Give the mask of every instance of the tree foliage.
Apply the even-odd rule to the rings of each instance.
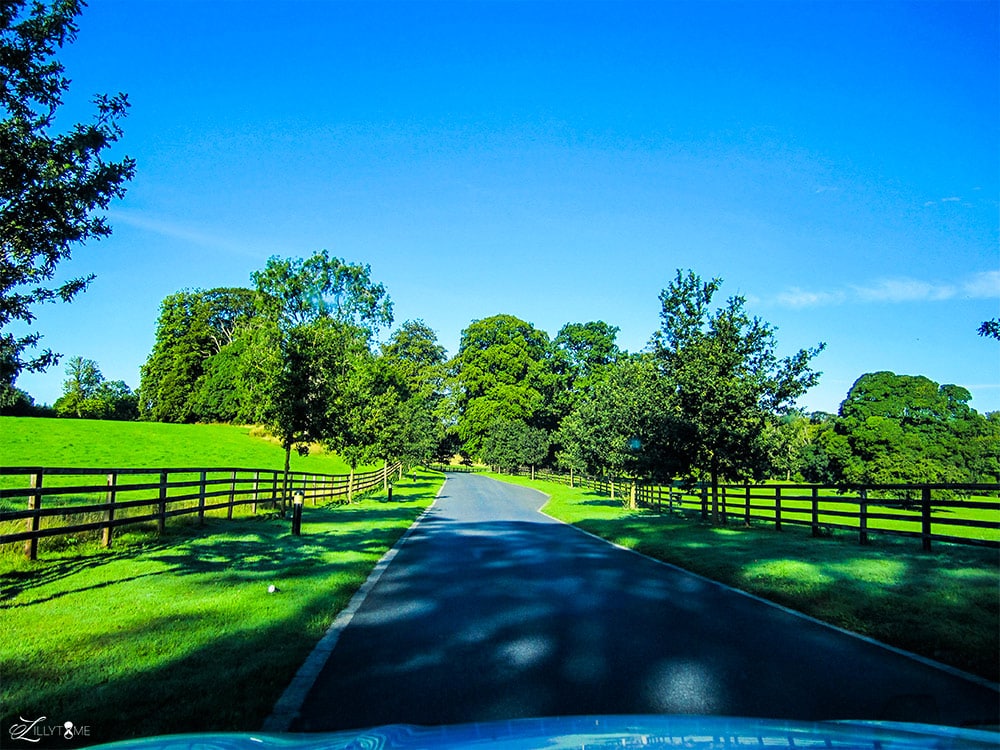
[[[949,384],[941,385],[923,376],[911,376],[882,371],[864,375],[855,382],[840,408],[839,418],[826,442],[828,455],[836,467],[839,480],[851,483],[894,483],[994,481],[1000,474],[1000,435],[995,424],[968,406],[971,395],[965,388]]]
[[[184,290],[166,297],[161,304],[154,346],[141,371],[140,392],[140,409],[144,418],[167,422],[228,421],[244,416],[238,386],[238,360],[247,343],[236,339],[256,315],[258,295],[254,290],[239,288],[216,288],[208,290]]]
[[[498,467],[502,470],[509,470],[524,466],[538,467],[547,457],[549,450],[549,436],[545,430],[529,426],[526,422],[518,420],[501,420],[491,425],[483,440],[482,459],[490,465]]]
[[[69,259],[74,248],[85,241],[109,236],[112,230],[100,212],[124,192],[124,184],[134,176],[134,162],[127,157],[117,162],[107,160],[104,153],[121,137],[119,122],[129,106],[125,94],[95,97],[96,114],[91,122],[76,124],[63,133],[53,132],[54,120],[69,86],[62,64],[54,57],[59,49],[76,39],[77,18],[84,4],[78,0],[61,0],[49,3],[8,0],[0,4],[0,232],[0,407],[14,395],[14,384],[21,371],[40,371],[56,363],[59,357],[48,349],[33,355],[27,354],[41,338],[38,332],[19,336],[6,330],[13,323],[32,324],[37,304],[58,300],[69,302],[89,285],[93,275],[52,283],[60,263]]]
[[[534,427],[549,429],[555,426],[551,409],[553,391],[556,379],[551,367],[551,348],[547,334],[528,323],[511,315],[498,315],[472,322],[462,333],[459,351],[451,365],[451,380],[458,412],[457,432],[467,455],[481,457],[484,441],[494,424],[520,421]]]
[[[776,416],[792,408],[795,399],[817,382],[819,374],[810,369],[810,361],[824,348],[822,344],[779,359],[773,326],[746,313],[744,297],[731,296],[723,307],[711,311],[712,301],[722,282],[717,278],[704,283],[695,273],[678,271],[674,280],[661,294],[661,328],[653,337],[653,349],[675,402],[678,423],[685,436],[684,457],[690,471],[700,472],[716,483],[721,479],[761,478],[769,469],[769,451],[765,435]]]
[[[383,285],[371,281],[369,265],[353,264],[331,256],[325,249],[307,258],[281,258],[273,255],[262,270],[252,273],[251,278],[256,288],[262,295],[260,300],[265,316],[278,321],[282,326],[291,327],[311,323],[323,317],[364,329],[373,337],[382,326],[391,326],[393,318],[391,301]]]
[[[123,381],[106,381],[94,360],[76,356],[67,361],[63,395],[53,405],[57,416],[97,419],[130,420],[138,417],[137,398]]]
[[[680,467],[678,446],[680,434],[668,383],[649,356],[622,358],[612,367],[608,367],[596,381],[591,391],[583,395],[573,410],[564,420],[556,437],[562,446],[561,463],[577,470],[584,469],[592,473],[614,477],[625,475],[634,483],[640,479],[671,480]]]

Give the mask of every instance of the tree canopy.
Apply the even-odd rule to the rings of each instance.
[[[940,385],[924,376],[898,375],[888,371],[864,374],[857,380],[841,405],[838,419],[825,440],[826,450],[840,480],[852,483],[968,482],[993,481],[1000,475],[1000,436],[996,422],[988,420],[967,405],[972,396],[967,389],[951,384]]]
[[[769,468],[766,433],[776,416],[793,408],[794,400],[818,381],[819,374],[810,368],[810,362],[823,348],[823,343],[779,360],[774,327],[746,312],[744,297],[731,296],[723,307],[711,311],[712,302],[722,283],[718,278],[706,282],[691,271],[678,271],[674,280],[661,294],[661,329],[653,336],[652,347],[676,404],[677,421],[687,436],[685,452],[689,468],[703,473],[715,483],[720,479],[760,478]]]
[[[451,380],[458,412],[457,430],[464,450],[470,456],[480,456],[484,445],[483,441],[495,423],[517,421],[536,427],[551,428],[549,406],[555,378],[550,365],[551,348],[547,334],[519,318],[504,314],[475,321],[463,331],[459,351],[451,365]]]

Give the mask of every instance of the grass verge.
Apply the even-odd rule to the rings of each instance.
[[[284,451],[275,440],[264,437],[258,428],[225,424],[172,424],[164,423],[17,417],[0,417],[0,466],[29,466],[99,468],[160,468],[225,467],[281,470],[284,462]],[[324,474],[345,474],[349,472],[348,464],[337,455],[320,450],[312,450],[306,457],[292,451],[290,470]]]
[[[437,473],[415,472],[395,486],[391,504],[381,495],[370,496],[349,506],[306,507],[301,536],[291,536],[289,520],[273,516],[207,520],[203,530],[175,525],[163,537],[118,543],[114,551],[78,549],[37,563],[4,560],[0,569],[0,707],[0,736],[6,737],[11,722],[45,716],[50,723],[90,727],[88,744],[177,732],[256,731],[307,655],[377,562],[432,501],[444,478]]]
[[[918,540],[874,536],[871,545],[861,547],[851,532],[813,539],[808,528],[790,527],[778,533],[769,525],[715,527],[690,516],[630,510],[617,501],[589,490],[571,489],[562,484],[497,475],[503,481],[534,487],[551,496],[542,511],[610,541],[775,602],[830,623],[995,681],[1000,677],[1000,551],[960,545],[936,544],[932,553],[922,553]]]

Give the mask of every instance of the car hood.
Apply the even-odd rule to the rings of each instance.
[[[772,748],[806,748],[890,750],[1000,748],[1000,733],[989,730],[884,722],[799,722],[696,716],[601,716],[528,719],[434,727],[391,725],[374,728],[314,734],[222,733],[176,735],[129,740],[98,746],[99,750],[448,750],[488,748],[492,750],[567,749],[581,750],[647,748],[679,748],[701,750],[736,750],[741,747]]]

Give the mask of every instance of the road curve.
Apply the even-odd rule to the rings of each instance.
[[[450,475],[437,502],[417,525],[344,630],[291,725],[291,731],[329,731],[398,723],[436,725],[531,717],[602,714],[702,714],[800,720],[853,719],[917,721],[943,724],[1000,723],[1000,694],[993,689],[601,541],[537,512],[546,499],[540,492],[473,475]]]

